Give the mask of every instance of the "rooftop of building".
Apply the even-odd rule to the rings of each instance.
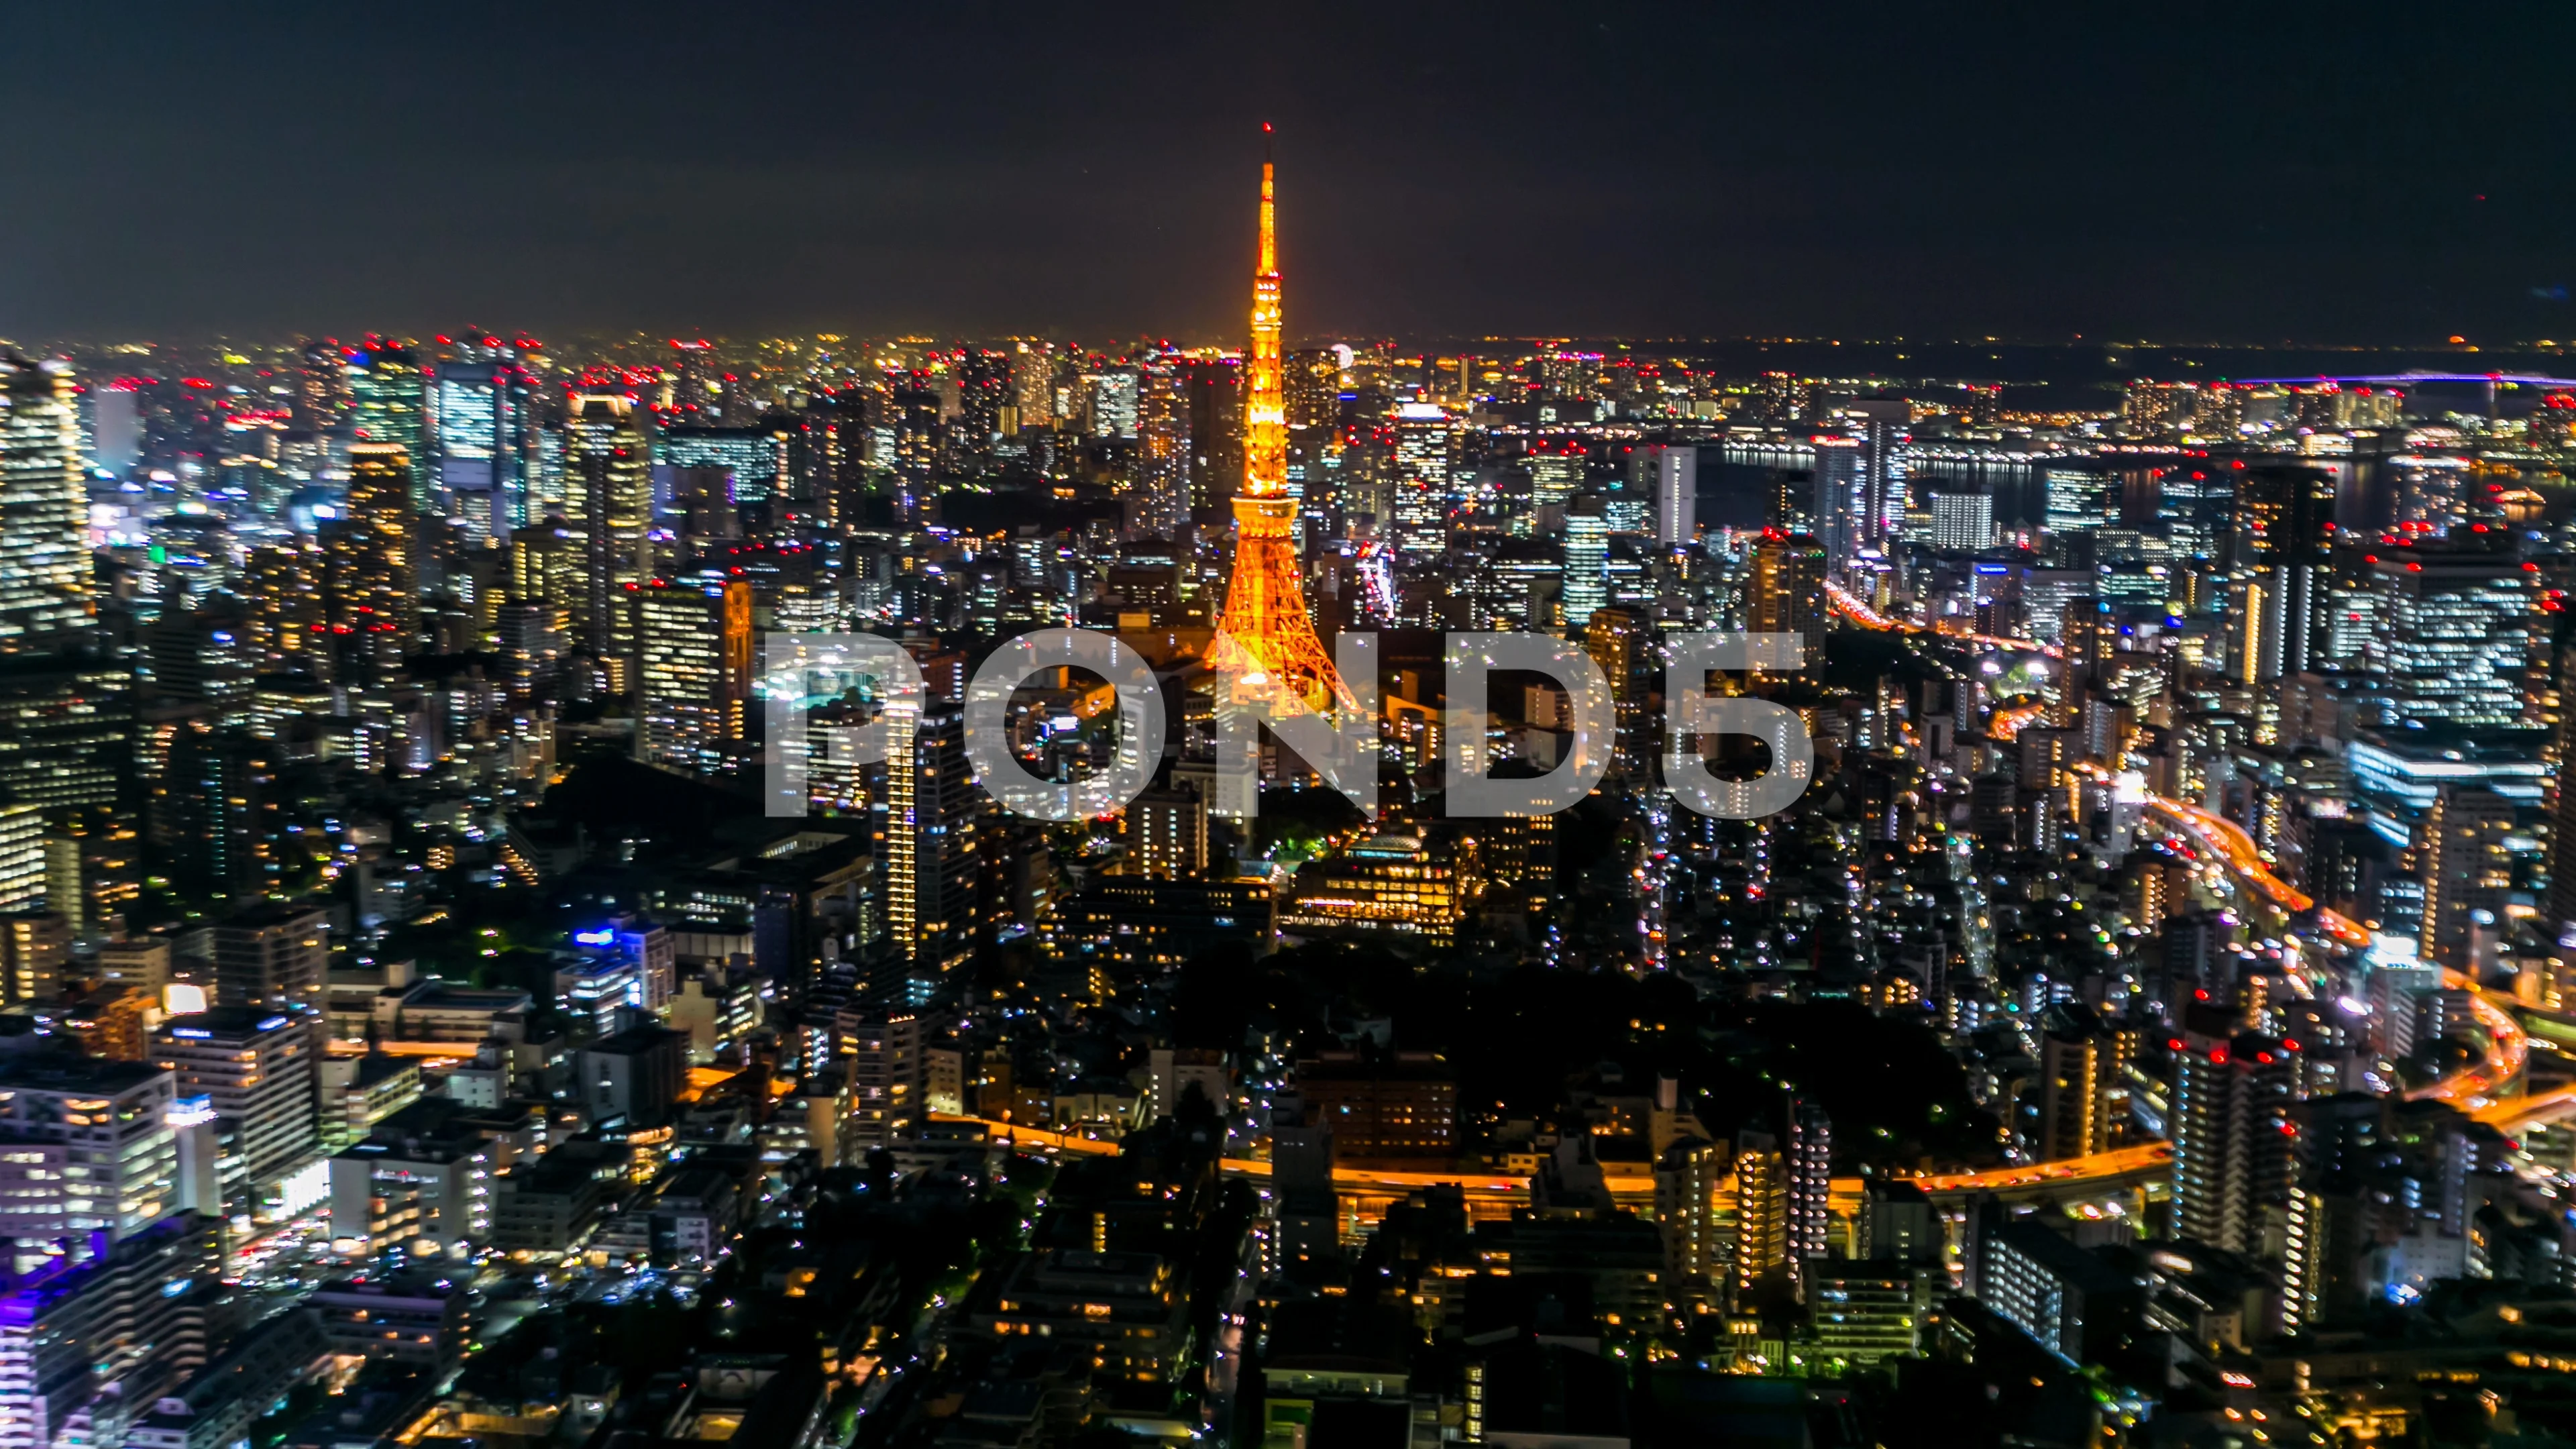
[[[24,1054],[0,1057],[0,1090],[39,1090],[85,1092],[114,1096],[167,1077],[165,1069],[150,1063],[48,1054]]]
[[[296,928],[327,928],[327,915],[320,907],[276,902],[268,902],[240,911],[218,923],[216,930],[257,930],[281,927]]]
[[[158,1035],[164,1038],[233,1040],[246,1041],[292,1028],[296,1020],[291,1014],[264,1007],[213,1007],[203,1012],[171,1017],[163,1023]]]

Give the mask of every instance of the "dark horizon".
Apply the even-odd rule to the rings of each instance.
[[[1048,334],[1226,341],[1242,327],[1263,119],[1276,121],[1290,335],[2168,339],[2435,346],[2455,333],[2489,346],[2576,333],[2570,128],[2546,61],[2576,26],[2565,11],[2508,9],[2469,35],[2368,6],[2311,17],[2176,8],[2093,17],[2033,8],[1967,20],[1895,6],[1722,14],[1643,6],[1504,9],[1460,27],[1355,9],[1215,16],[1174,8],[1057,18],[980,5],[922,13],[723,17],[654,4],[624,9],[613,31],[538,8],[460,4],[427,18],[290,9],[243,22],[154,6],[11,16],[20,140],[0,173],[0,336],[111,336],[447,331],[468,321],[557,332]]]

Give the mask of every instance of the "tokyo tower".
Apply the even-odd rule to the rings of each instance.
[[[1281,278],[1276,258],[1273,165],[1265,157],[1259,209],[1259,253],[1253,291],[1245,479],[1233,502],[1238,537],[1229,589],[1210,663],[1233,682],[1234,704],[1265,696],[1285,714],[1291,701],[1315,713],[1356,706],[1317,637],[1303,600],[1301,563],[1293,530],[1299,504],[1286,487],[1286,429],[1282,373]]]

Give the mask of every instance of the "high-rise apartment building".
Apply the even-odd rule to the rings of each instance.
[[[2112,1091],[2118,1066],[2111,1036],[2090,1011],[2070,1004],[2059,1004],[2042,1015],[2040,1117],[2034,1145],[2043,1161],[2081,1157],[2106,1151],[2110,1144]]]
[[[2168,1133],[2174,1147],[2171,1205],[2173,1236],[2234,1252],[2251,1253],[2261,1250],[2265,1210],[2286,1204],[2292,1181],[2295,1141],[2288,1116],[2297,1096],[2298,1073],[2293,1050],[2270,1038],[2251,1034],[2233,1036],[2186,1028],[2174,1053],[2174,1076],[2168,1108]]]
[[[1821,1105],[1793,1095],[1785,1105],[1782,1150],[1786,1194],[1786,1244],[1793,1265],[1827,1256],[1830,1236],[1831,1124]]]
[[[1204,874],[1209,864],[1209,812],[1197,789],[1184,784],[1147,790],[1130,802],[1124,813],[1128,851],[1127,870],[1163,879],[1194,879]]]
[[[86,498],[80,476],[78,427],[70,371],[55,364],[34,362],[15,352],[0,350],[0,654],[48,650],[78,637],[89,625],[92,607],[92,571],[87,532]]]

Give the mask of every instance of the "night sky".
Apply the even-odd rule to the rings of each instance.
[[[1978,336],[2350,342],[2498,341],[2576,335],[2576,111],[2566,77],[2576,6],[1927,5],[1274,7],[915,4],[880,13],[844,5],[443,3],[353,6],[29,4],[0,8],[0,336],[82,338],[497,328],[744,333],[773,329],[1229,339],[1242,328],[1262,118],[1277,121],[1291,335]]]

